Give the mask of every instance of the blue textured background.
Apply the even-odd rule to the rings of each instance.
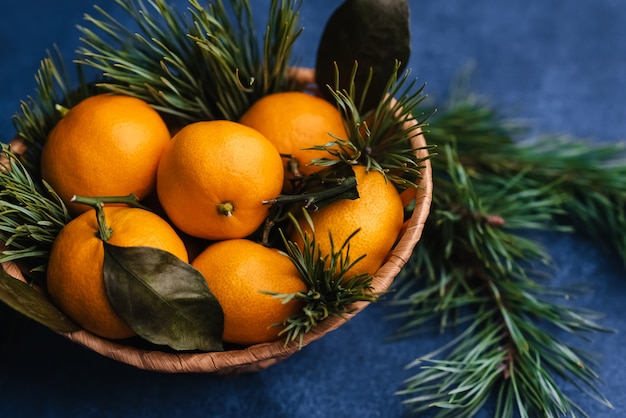
[[[257,374],[226,378],[207,375],[168,375],[143,371],[109,360],[75,345],[33,323],[0,361],[0,416],[45,417],[400,417],[404,410],[395,392],[412,372],[404,369],[404,365],[448,340],[430,335],[394,343],[385,342],[392,330],[384,317],[390,309],[381,303],[371,306],[343,327],[312,344],[280,364]],[[626,137],[626,6],[622,0],[539,1],[501,0],[412,1],[412,74],[427,85],[426,91],[434,100],[443,100],[455,75],[469,64],[474,66],[473,90],[486,96],[496,106],[512,116],[529,121],[535,133],[563,133],[600,142],[618,142]],[[548,233],[537,235],[553,256],[557,267],[554,285],[590,282],[593,293],[569,303],[607,313],[601,324],[615,329],[618,333],[592,335],[591,342],[567,339],[578,346],[600,353],[603,383],[600,387],[616,408],[610,410],[568,386],[567,392],[594,418],[626,416],[625,325],[622,312],[626,296],[626,280],[623,266],[615,257],[603,253],[582,237]],[[4,2],[0,10],[0,140],[7,142],[14,134],[10,118],[18,109],[19,101],[34,91],[34,74],[47,49],[55,42],[68,58],[79,44],[76,24],[82,24],[83,13],[92,12],[92,2],[31,0]],[[307,0],[301,10],[301,23],[305,29],[294,50],[300,64],[312,66],[319,32],[338,1]],[[253,0],[259,22],[263,22],[269,1]],[[100,0],[97,4],[119,16],[111,0]],[[491,416],[487,408],[479,417]]]

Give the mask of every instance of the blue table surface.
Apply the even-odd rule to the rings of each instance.
[[[404,409],[395,393],[413,372],[404,366],[449,339],[428,334],[392,343],[386,340],[393,329],[385,317],[391,308],[380,302],[367,308],[346,325],[310,345],[283,362],[259,373],[227,378],[210,375],[171,375],[140,370],[110,360],[76,345],[38,325],[32,324],[0,361],[0,416],[33,417],[391,417],[402,416]],[[444,101],[453,78],[468,65],[475,66],[471,89],[482,94],[506,113],[526,121],[533,127],[531,134],[558,133],[605,143],[623,141],[626,131],[626,6],[621,0],[541,1],[504,0],[442,1],[411,1],[412,55],[409,64],[413,75],[427,84],[426,91],[433,100]],[[571,303],[607,314],[600,323],[618,331],[614,334],[593,334],[589,342],[567,337],[567,341],[600,354],[602,382],[599,386],[615,407],[609,409],[567,385],[565,391],[593,417],[626,417],[625,324],[622,311],[626,297],[626,280],[622,263],[614,256],[602,252],[581,236],[541,232],[537,237],[548,249],[557,265],[553,285],[589,282],[593,292]],[[10,118],[18,109],[19,101],[34,92],[34,75],[46,50],[56,43],[68,58],[79,44],[76,24],[83,24],[83,13],[92,12],[92,3],[81,0],[49,1],[35,0],[4,2],[0,12],[0,140],[6,142],[15,134]],[[308,0],[302,5],[300,21],[305,30],[294,48],[299,64],[313,66],[316,45],[325,21],[339,2],[330,0]],[[269,1],[254,0],[253,5],[258,22],[263,22]],[[97,4],[120,16],[112,0],[100,0]],[[493,413],[487,408],[477,416],[486,417]],[[179,0],[174,2],[185,8],[186,0]]]

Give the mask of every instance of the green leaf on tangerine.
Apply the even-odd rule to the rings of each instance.
[[[222,337],[224,324],[223,312],[221,306],[209,289],[202,274],[189,264],[168,252],[153,247],[120,247],[104,242],[104,282],[106,293],[113,308],[140,337],[155,344],[166,345],[177,350],[223,351]]]
[[[13,277],[0,268],[0,299],[13,309],[55,331],[60,332],[70,332],[79,330],[80,328],[68,318],[51,303],[46,296],[38,291],[29,284]]]

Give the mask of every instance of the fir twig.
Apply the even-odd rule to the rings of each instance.
[[[314,226],[306,210],[302,214],[311,227],[312,234],[304,233],[293,215],[289,215],[303,242],[302,247],[286,238],[282,230],[280,232],[286,249],[285,254],[292,260],[308,290],[304,292],[289,294],[281,294],[271,293],[276,297],[282,299],[284,303],[294,299],[303,303],[303,308],[299,313],[288,318],[278,325],[284,326],[280,334],[285,336],[285,344],[296,340],[301,345],[305,334],[313,329],[322,321],[331,316],[342,316],[349,313],[355,302],[363,301],[374,302],[378,296],[372,292],[372,275],[366,274],[349,275],[349,270],[366,255],[354,259],[350,259],[349,248],[350,241],[359,231],[355,231],[337,249],[334,245],[330,234],[331,254],[322,254],[316,240]]]
[[[476,176],[489,176],[505,179],[513,178],[524,172],[525,182],[517,190],[541,188],[548,184],[553,185],[553,191],[562,198],[561,203],[552,205],[560,214],[557,218],[561,225],[593,239],[599,246],[614,252],[626,263],[626,239],[621,232],[626,229],[626,181],[626,143],[592,145],[588,142],[561,135],[543,135],[533,139],[520,140],[527,130],[523,125],[510,121],[475,95],[463,96],[437,115],[437,122],[429,125],[429,140],[439,145],[452,144],[456,149],[464,169]],[[439,160],[435,158],[432,162],[435,171],[443,172]]]
[[[558,190],[567,196],[561,205],[563,212],[563,221],[569,224],[579,232],[592,238],[598,246],[616,253],[626,264],[626,239],[622,232],[626,226],[626,181],[626,153],[623,143],[593,146],[585,142],[562,136],[543,136],[536,140],[516,145],[515,149],[510,145],[503,148],[501,152],[478,161],[485,169],[506,177],[523,168],[529,172],[529,176],[538,184],[545,182],[558,182]],[[498,163],[498,157],[515,152],[516,159]]]
[[[70,215],[59,197],[46,184],[42,186],[34,180],[28,171],[11,151],[8,146],[2,145],[2,163],[0,167],[0,241],[5,246],[0,253],[0,262],[13,261],[24,261],[32,272],[45,272],[49,253],[56,236],[61,228],[69,221]]]
[[[358,66],[355,62],[349,86],[326,86],[332,94],[341,113],[348,138],[334,138],[327,143],[315,146],[310,149],[325,150],[334,158],[313,159],[312,164],[323,166],[333,165],[340,161],[363,165],[369,170],[374,169],[380,172],[400,190],[410,187],[417,187],[417,182],[421,178],[422,160],[416,157],[417,149],[411,145],[411,139],[420,134],[420,130],[425,127],[428,116],[421,113],[421,119],[414,115],[419,113],[418,105],[427,97],[423,94],[424,85],[416,89],[416,79],[409,81],[410,71],[399,74],[400,63],[396,62],[396,69],[387,82],[384,95],[380,99],[376,108],[367,113],[363,113],[361,103],[367,92],[367,82],[363,92],[355,92],[355,82]],[[337,79],[340,77],[336,69]]]
[[[79,50],[78,62],[101,71],[108,80],[99,85],[110,90],[145,100],[180,124],[201,120],[220,119],[238,120],[251,104],[266,93],[289,89],[288,67],[292,46],[302,30],[297,27],[299,4],[293,0],[272,0],[263,45],[259,45],[248,0],[229,1],[229,8],[221,1],[213,1],[206,7],[196,0],[188,0],[190,17],[180,14],[164,0],[132,1],[116,1],[139,27],[138,31],[117,20],[101,8],[96,7],[100,17],[85,16],[95,29],[81,27],[83,45]]]
[[[511,125],[483,103],[471,99],[461,101],[442,111],[429,124],[428,142],[438,146],[439,157],[432,160],[435,185],[431,213],[421,242],[397,282],[398,290],[394,302],[400,312],[391,318],[402,320],[396,336],[400,338],[435,324],[442,333],[454,328],[462,330],[459,335],[439,350],[419,358],[408,366],[420,368],[399,393],[410,408],[420,414],[429,409],[436,416],[472,416],[490,400],[495,400],[497,416],[552,417],[586,415],[566,394],[561,385],[568,382],[609,407],[611,403],[597,390],[599,375],[593,370],[597,365],[593,356],[564,341],[563,332],[586,339],[590,333],[611,331],[598,324],[599,314],[557,303],[572,296],[572,289],[551,289],[538,282],[552,262],[548,252],[522,234],[530,229],[572,231],[572,206],[583,203],[580,192],[596,184],[617,183],[619,170],[603,170],[611,153],[603,149],[560,143],[535,142],[538,148],[517,142],[516,135],[523,131],[516,125]],[[602,206],[618,224],[621,209],[610,209],[608,196],[626,185],[613,188],[595,188],[597,202],[606,199]],[[600,212],[587,211],[588,218],[601,223]]]

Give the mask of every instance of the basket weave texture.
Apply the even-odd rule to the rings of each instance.
[[[288,357],[307,345],[341,326],[368,306],[370,302],[357,302],[351,308],[349,312],[342,317],[329,317],[303,336],[302,344],[295,342],[286,345],[282,339],[269,343],[256,344],[242,349],[205,353],[175,353],[139,348],[102,338],[83,330],[66,333],[57,332],[72,341],[106,357],[141,369],[169,373],[199,373],[234,374],[259,371]],[[421,179],[416,194],[415,206],[411,217],[407,220],[402,235],[386,261],[373,276],[373,292],[379,293],[387,290],[399,272],[407,262],[422,235],[425,223],[430,211],[432,196],[432,172],[429,159],[424,159]],[[428,157],[425,138],[419,130],[419,134],[412,138],[412,146],[418,149],[417,154],[420,159]],[[1,264],[3,269],[12,276],[23,279],[18,268],[11,262]],[[310,79],[309,72],[304,78]]]

